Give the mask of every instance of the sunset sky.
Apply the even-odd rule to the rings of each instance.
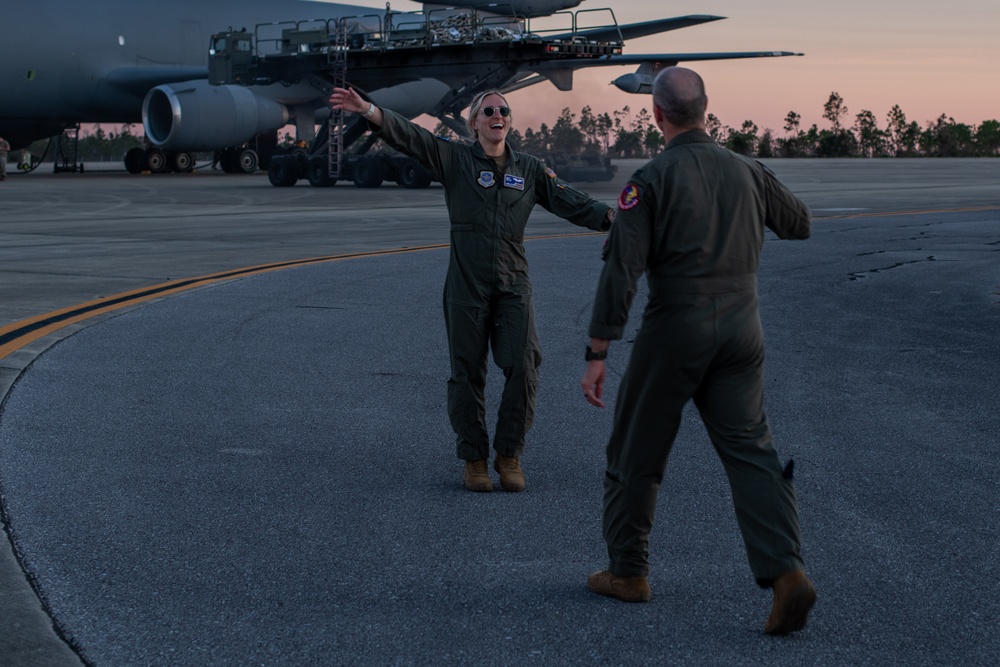
[[[830,125],[822,118],[823,106],[833,90],[840,94],[849,110],[849,125],[860,110],[871,110],[883,125],[890,108],[897,103],[909,119],[923,125],[944,113],[972,126],[1000,116],[1000,0],[953,0],[947,3],[916,0],[889,2],[885,0],[755,0],[588,0],[577,9],[610,7],[621,24],[689,14],[714,14],[727,19],[627,42],[627,54],[724,51],[779,50],[806,53],[804,57],[758,59],[686,64],[706,78],[710,110],[726,125],[737,127],[748,119],[781,135],[785,117],[790,110],[800,113],[803,130],[815,122],[821,129]],[[599,112],[616,110],[628,105],[634,110],[650,108],[649,97],[624,94],[608,82],[635,68],[596,68],[575,73],[574,91],[562,94],[546,82],[510,95],[520,130],[555,120],[564,106],[576,113],[586,104]],[[403,12],[420,9],[419,3],[393,0],[392,8]],[[384,8],[384,1],[359,0],[355,3]]]

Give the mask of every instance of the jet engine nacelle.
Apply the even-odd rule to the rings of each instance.
[[[248,88],[235,85],[214,86],[205,81],[192,81],[183,83],[160,85],[149,91],[143,103],[143,123],[147,139],[155,146],[169,150],[202,151],[217,150],[239,145],[263,133],[276,130],[288,123],[290,114],[287,108],[276,101],[256,95]]]
[[[624,92],[636,94],[651,94],[653,84],[654,76],[649,74],[637,73],[631,73],[620,76],[612,82],[614,85]]]

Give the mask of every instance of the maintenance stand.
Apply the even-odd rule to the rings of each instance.
[[[532,30],[531,19],[495,14],[497,6],[489,6],[490,13],[454,8],[409,13],[391,12],[333,19],[256,25],[254,32],[230,31],[213,35],[209,64],[209,81],[214,85],[240,85],[253,86],[310,82],[327,98],[334,87],[352,87],[364,97],[407,81],[434,79],[451,87],[431,112],[448,128],[466,138],[468,133],[461,112],[478,92],[499,87],[509,93],[547,78],[563,91],[571,89],[572,68],[559,68],[559,62],[606,58],[622,54],[623,42],[611,9],[559,12],[570,24],[569,29]],[[320,112],[320,129],[310,143],[304,140],[271,158],[267,169],[272,185],[286,187],[305,177],[315,187],[333,186],[338,180],[352,180],[357,187],[378,187],[386,178],[408,188],[425,188],[433,181],[429,172],[416,160],[394,152],[370,151],[378,138],[370,134],[356,150],[347,151],[369,131],[363,118],[326,109]],[[618,33],[613,41],[591,41],[580,27],[581,15],[596,12],[609,14],[611,23],[602,25],[602,34]],[[534,73],[541,67],[545,75]]]

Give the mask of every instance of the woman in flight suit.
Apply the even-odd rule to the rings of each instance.
[[[443,139],[387,109],[381,109],[363,99],[352,89],[335,88],[330,100],[334,108],[363,115],[388,145],[419,160],[443,185],[451,226],[450,259],[444,293],[444,309],[452,372],[448,384],[448,413],[457,438],[457,456],[465,461],[465,486],[472,491],[492,491],[493,485],[488,472],[489,439],[485,418],[485,386],[489,350],[506,377],[494,439],[495,463],[501,485],[507,491],[522,491],[526,483],[519,462],[534,415],[540,355],[523,240],[527,220],[536,203],[572,223],[592,230],[607,231],[615,211],[564,182],[538,158],[512,150],[505,142],[513,121],[509,105],[498,91],[487,91],[474,98],[467,123],[476,141],[471,144]]]

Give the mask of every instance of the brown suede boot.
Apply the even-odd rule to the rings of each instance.
[[[627,602],[647,602],[651,597],[651,590],[645,577],[618,577],[606,570],[590,574],[587,581],[589,590],[595,593]]]
[[[764,629],[766,634],[775,635],[784,635],[801,630],[805,627],[808,614],[815,603],[816,597],[816,592],[814,587],[802,570],[794,570],[785,573],[773,582],[773,607]]]
[[[465,467],[464,480],[465,486],[468,490],[478,492],[489,492],[493,490],[493,484],[488,472],[487,460],[466,461]]]
[[[510,457],[497,454],[494,464],[494,469],[500,474],[500,482],[503,489],[509,492],[519,492],[525,489],[525,479],[517,457]]]

